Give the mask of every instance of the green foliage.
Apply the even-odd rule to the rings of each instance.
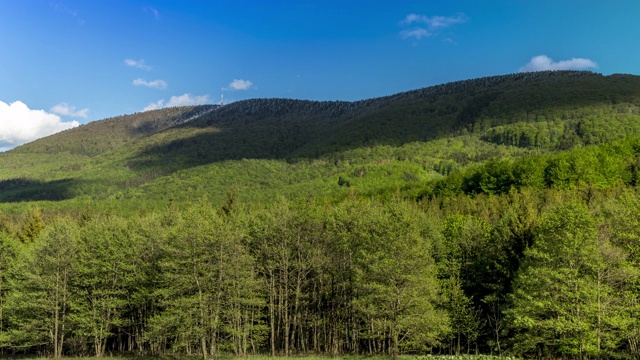
[[[79,244],[76,275],[74,301],[73,306],[75,311],[71,318],[76,328],[75,335],[90,338],[97,358],[105,355],[106,341],[113,333],[116,328],[124,324],[123,314],[129,298],[139,280],[135,278],[134,257],[132,238],[124,220],[114,217],[96,219],[87,224],[82,230]]]
[[[477,166],[470,166],[466,170],[454,173],[444,178],[436,180],[423,196],[450,196],[463,193],[470,194],[506,194],[512,189],[534,189],[553,188],[567,190],[578,188],[590,188],[601,189],[612,188],[625,184],[632,184],[636,179],[637,138],[630,137],[613,143],[576,149],[566,152],[521,157],[516,159],[496,159],[487,161]]]
[[[214,205],[205,199],[182,210],[173,206],[154,213],[133,215],[130,220],[97,212],[88,217],[78,213],[78,222],[49,215],[43,233],[32,243],[24,244],[5,231],[0,249],[2,329],[0,340],[5,352],[14,349],[29,353],[40,351],[52,355],[142,351],[157,355],[173,352],[209,357],[225,354],[298,354],[310,351],[327,354],[361,353],[386,354],[441,352],[460,355],[474,352],[516,353],[528,356],[590,356],[615,357],[636,353],[638,281],[637,237],[638,194],[623,187],[618,194],[592,190],[589,207],[580,201],[583,189],[567,190],[549,189],[516,191],[513,187],[508,194],[461,196],[423,201],[421,208],[398,198],[383,202],[351,196],[340,202],[313,201],[290,202],[282,198],[270,205],[248,206],[236,200]]]
[[[459,355],[463,350],[467,353],[471,352],[472,346],[477,347],[477,340],[483,325],[479,310],[473,306],[472,297],[467,295],[464,289],[477,289],[481,287],[483,281],[477,277],[481,274],[475,267],[482,264],[482,260],[489,261],[485,247],[488,241],[490,228],[486,222],[472,216],[465,216],[456,214],[445,219],[443,226],[444,246],[446,250],[440,263],[440,275],[443,280],[445,290],[444,294],[446,298],[445,306],[449,314],[452,329],[449,341],[452,352]],[[481,253],[480,259],[475,258]]]
[[[148,333],[149,339],[156,341],[165,336],[173,339],[175,349],[183,349],[199,345],[205,359],[216,356],[220,350],[233,350],[236,355],[245,355],[251,343],[260,346],[256,341],[261,338],[256,314],[263,304],[258,294],[261,289],[261,282],[256,278],[254,261],[242,241],[242,235],[233,223],[223,218],[209,206],[199,205],[186,212],[176,225],[166,244],[166,256],[160,265],[163,270],[163,304],[167,307],[164,313],[152,319],[152,332]]]
[[[11,339],[9,337],[7,332],[8,326],[6,317],[7,303],[7,299],[10,289],[10,271],[15,265],[16,257],[18,256],[20,248],[18,241],[6,232],[0,230],[0,349],[11,343]]]
[[[436,267],[432,259],[430,239],[426,238],[418,226],[420,214],[413,209],[397,201],[393,201],[383,208],[376,208],[373,204],[366,206],[367,210],[361,213],[363,227],[353,231],[353,235],[360,238],[351,240],[359,243],[354,263],[356,274],[357,292],[361,295],[355,300],[356,306],[372,325],[384,326],[382,331],[388,333],[391,341],[391,356],[397,358],[400,346],[422,350],[429,349],[438,344],[440,338],[449,330],[445,313],[438,309],[440,298]]]
[[[26,216],[20,229],[18,232],[18,238],[24,243],[31,243],[40,235],[43,230],[45,225],[40,211],[38,208],[33,208]]]
[[[207,195],[220,202],[229,188],[236,186],[238,199],[260,203],[283,195],[290,199],[313,197],[342,197],[350,192],[386,198],[399,191],[417,194],[420,183],[446,176],[489,159],[502,158],[513,165],[512,174],[505,178],[494,171],[502,162],[488,164],[484,176],[465,186],[463,192],[507,193],[509,187],[540,186],[538,170],[523,174],[517,159],[524,155],[610,142],[630,134],[638,134],[638,78],[631,76],[603,76],[591,73],[571,71],[508,75],[451,83],[375,99],[352,102],[319,102],[272,99],[246,100],[221,107],[209,106],[165,109],[118,117],[85,125],[34,142],[0,155],[0,202],[33,201],[61,201],[76,207],[74,200],[125,201],[132,204],[142,198],[151,207],[160,208],[166,204],[168,192],[175,201]],[[550,172],[547,186],[562,186],[566,183],[594,181],[609,187],[608,179],[577,179],[552,177],[563,174]]]
[[[640,172],[639,77],[624,75],[606,76],[572,71],[517,74],[457,82],[359,102],[320,102],[273,99],[248,100],[227,105],[167,109],[114,118],[72,129],[0,154],[0,355],[149,354],[159,356],[297,355],[301,354],[393,356],[409,359],[405,354],[445,353],[472,359],[471,353],[511,354],[552,358],[634,358],[640,355],[640,199],[636,189]]]
[[[9,337],[12,344],[25,347],[47,347],[55,358],[61,357],[66,336],[70,333],[71,327],[68,319],[71,309],[71,284],[76,273],[78,229],[70,220],[59,220],[46,229],[36,240],[22,251],[11,270],[9,284],[12,290],[7,299],[7,311],[9,327]]]
[[[511,325],[516,332],[514,348],[520,353],[541,356],[556,354],[581,357],[586,356],[601,356],[619,347],[623,341],[617,328],[627,326],[628,318],[625,301],[614,295],[620,291],[620,285],[630,280],[623,256],[607,240],[599,241],[594,220],[584,205],[570,204],[553,210],[542,221],[534,243],[525,253],[525,261],[517,276],[512,299],[513,305],[508,314]]]

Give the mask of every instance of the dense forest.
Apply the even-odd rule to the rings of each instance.
[[[269,206],[247,206],[236,202],[231,191],[227,202],[214,207],[204,198],[182,212],[170,207],[164,211],[125,217],[112,213],[83,212],[77,217],[46,218],[35,208],[17,223],[5,217],[0,226],[0,268],[0,347],[3,354],[96,355],[123,353],[204,355],[205,359],[221,353],[320,354],[476,353],[513,354],[526,357],[633,358],[640,356],[640,290],[640,197],[634,188],[622,185],[602,190],[579,186],[572,190],[513,188],[505,194],[437,197],[417,202],[398,199],[383,202],[352,197],[337,203],[279,200]]]
[[[640,358],[640,77],[568,71],[516,74],[457,82],[359,102],[318,102],[278,99],[256,99],[226,105],[164,109],[94,122],[0,154],[0,355],[97,356],[120,354],[163,356],[175,354],[213,358],[222,354],[325,355],[484,354],[530,358]]]

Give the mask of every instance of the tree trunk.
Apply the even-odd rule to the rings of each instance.
[[[397,360],[398,358],[399,344],[399,337],[396,329],[396,325],[395,322],[392,322],[390,332],[392,344],[391,345],[391,354],[392,360]]]
[[[285,335],[284,341],[285,357],[289,356],[290,327],[289,310],[289,306],[288,275],[289,275],[288,270],[288,266],[284,266],[284,280],[283,278],[284,286],[284,296],[283,294],[284,300],[284,321],[283,325],[284,329],[284,337]]]
[[[203,357],[204,360],[208,360],[209,358],[207,348],[206,339],[204,335],[202,335],[200,340],[201,344],[201,348]]]
[[[294,310],[292,322],[291,339],[291,343],[294,351],[295,351],[296,341],[296,332],[298,329],[298,315],[300,303],[300,298],[302,290],[301,291],[302,285],[302,274],[299,269],[296,279],[296,286],[294,306]],[[298,339],[299,342],[302,339]]]
[[[60,304],[60,296],[59,292],[60,288],[60,273],[58,272],[56,273],[55,296],[54,323],[53,328],[53,336],[54,354],[54,358],[60,358],[61,356],[59,350],[59,345],[58,341],[59,329]]]
[[[270,278],[269,299],[270,325],[271,335],[270,333],[271,356],[274,357],[276,356],[275,333],[275,290],[275,281],[273,271],[270,271]]]
[[[597,325],[598,329],[597,330],[597,358],[600,359],[601,349],[601,295],[600,291],[601,283],[602,269],[598,269],[597,280]]]

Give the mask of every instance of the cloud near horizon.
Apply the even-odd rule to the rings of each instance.
[[[194,96],[188,93],[178,96],[172,96],[166,104],[164,98],[157,101],[158,102],[151,103],[142,110],[147,111],[154,110],[171,107],[201,105],[206,104],[211,102],[209,95]]]
[[[30,141],[68,129],[79,126],[78,121],[71,121],[65,122],[57,115],[41,110],[35,110],[29,109],[27,105],[20,101],[16,101],[10,104],[0,101],[0,151],[5,151]]]
[[[164,80],[157,79],[157,80],[150,81],[146,81],[146,80],[142,78],[138,78],[133,81],[132,84],[136,86],[143,86],[151,88],[160,89],[165,89],[169,86],[168,85]]]
[[[229,87],[222,89],[224,90],[241,91],[250,89],[254,87],[252,81],[248,80],[239,79],[235,79],[227,86]]]
[[[569,60],[554,61],[549,57],[545,55],[540,55],[532,58],[531,61],[519,69],[519,72],[530,72],[554,70],[579,70],[593,68],[597,68],[597,63],[589,59],[583,58],[572,58]]]
[[[52,113],[64,116],[75,117],[75,118],[80,117],[86,119],[88,116],[89,108],[84,108],[76,111],[76,107],[68,105],[68,104],[63,102],[63,103],[58,104],[53,107],[49,110]]]
[[[457,24],[466,23],[469,18],[463,13],[456,14],[455,16],[436,16],[430,17],[423,15],[413,13],[406,16],[400,23],[401,26],[411,26],[418,23],[418,26],[403,30],[400,32],[400,36],[404,39],[414,38],[417,40],[434,36],[439,30],[447,28]]]
[[[152,70],[151,66],[147,65],[143,59],[137,60],[129,59],[125,59],[124,62],[125,65],[131,67],[142,69],[148,71]]]

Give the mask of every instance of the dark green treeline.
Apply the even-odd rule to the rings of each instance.
[[[335,204],[308,200],[297,203],[281,200],[268,207],[250,208],[235,203],[232,195],[224,206],[212,206],[203,200],[182,211],[172,207],[160,212],[127,217],[86,211],[77,216],[44,216],[35,209],[21,218],[1,217],[0,230],[0,347],[2,354],[44,354],[56,357],[132,353],[155,355],[179,353],[212,358],[219,354],[328,354],[473,353],[513,354],[531,357],[602,357],[639,358],[640,329],[640,197],[632,187],[623,186],[602,190],[579,188],[572,190],[513,190],[505,194],[435,198],[418,203],[396,200],[383,202],[350,198]]]

